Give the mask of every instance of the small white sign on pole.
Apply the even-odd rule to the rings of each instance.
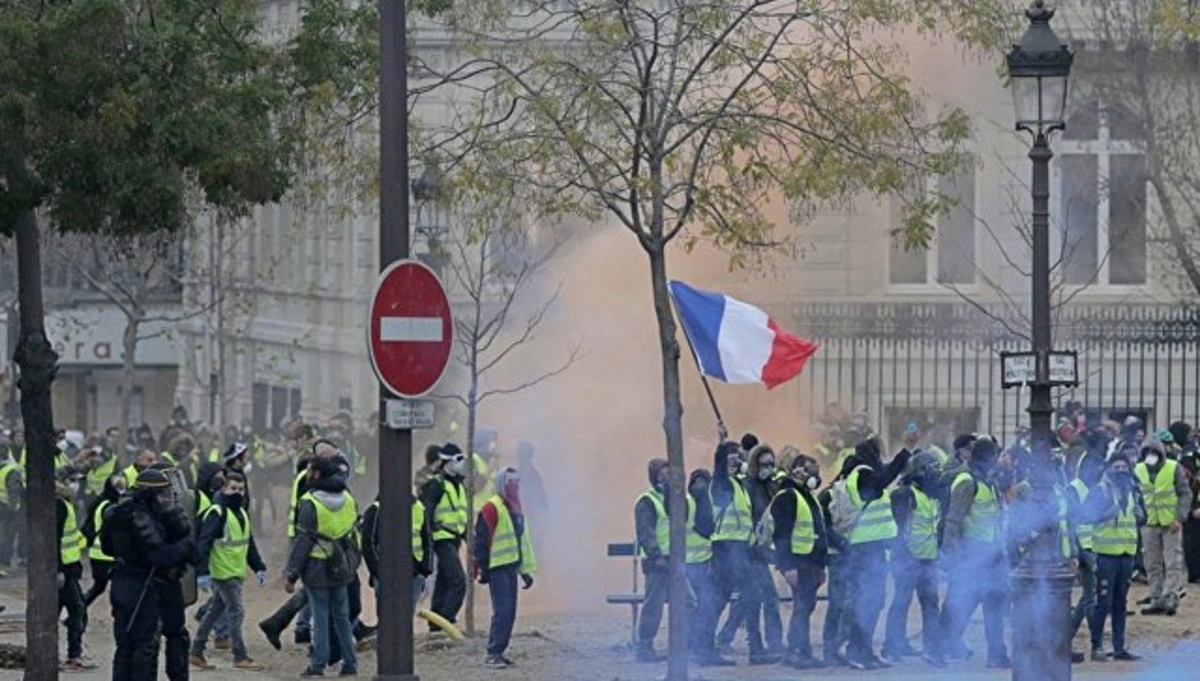
[[[388,399],[386,406],[386,423],[389,428],[396,429],[426,429],[433,428],[435,424],[434,413],[434,402],[429,400]]]

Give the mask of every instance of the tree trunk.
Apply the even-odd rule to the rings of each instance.
[[[688,678],[687,613],[686,604],[689,592],[685,572],[686,495],[682,429],[683,408],[681,403],[679,366],[680,348],[676,338],[676,328],[667,286],[665,246],[661,243],[648,250],[650,265],[652,290],[659,335],[663,375],[663,423],[669,467],[670,565],[667,681],[684,681]]]
[[[475,462],[474,446],[478,404],[477,400],[478,388],[477,358],[473,357],[471,365],[471,384],[468,396],[467,439],[464,448],[468,453],[466,470],[467,506],[468,521],[466,536],[466,563],[467,584],[465,610],[466,633],[473,636],[475,632],[475,598],[474,561],[473,551],[474,541],[475,515],[478,510],[474,508]]]
[[[23,540],[29,540],[27,585],[25,681],[56,681],[58,677],[58,601],[56,580],[58,546],[55,532],[46,531],[57,524],[54,485],[54,442],[51,386],[55,376],[57,356],[45,334],[39,232],[35,214],[26,210],[17,217],[15,230],[18,267],[18,291],[20,311],[20,339],[13,358],[20,368],[21,413],[27,441],[26,523]],[[24,159],[20,154],[10,154],[5,171],[9,185],[27,182]]]
[[[123,334],[122,347],[123,352],[118,421],[120,429],[119,442],[119,451],[128,452],[129,428],[136,361],[136,352],[138,340],[137,336],[142,316],[142,310],[135,306],[126,316],[126,322]]]

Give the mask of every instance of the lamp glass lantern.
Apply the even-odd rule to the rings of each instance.
[[[1017,118],[1016,128],[1040,135],[1065,128],[1065,110],[1068,91],[1068,79],[1074,56],[1068,45],[1062,42],[1049,24],[1055,13],[1054,9],[1046,7],[1044,0],[1036,0],[1025,12],[1030,24],[1018,43],[1013,46],[1006,59]]]

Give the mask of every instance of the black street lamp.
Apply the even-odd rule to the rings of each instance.
[[[1051,450],[1051,313],[1050,296],[1049,214],[1049,163],[1053,155],[1048,142],[1049,133],[1065,128],[1064,113],[1073,54],[1048,25],[1055,13],[1041,0],[1036,0],[1025,13],[1031,24],[1006,58],[1017,115],[1016,129],[1032,133],[1033,145],[1028,157],[1032,162],[1032,343],[1034,370],[1029,408],[1034,460],[1030,475],[1031,494],[1025,508],[1029,516],[1022,519],[1034,538],[1011,576],[1014,602],[1013,681],[1063,681],[1071,679],[1070,616],[1073,572],[1062,556],[1058,523],[1058,504],[1054,487],[1057,473]]]

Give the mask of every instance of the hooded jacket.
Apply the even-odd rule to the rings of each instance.
[[[121,495],[112,483],[113,475],[106,479],[101,493],[88,504],[85,511],[81,531],[90,545],[98,541],[98,529],[95,525],[95,512],[100,503],[107,501],[113,505],[118,504]]]
[[[768,453],[774,453],[768,448],[760,447],[750,453],[746,479],[743,483],[750,497],[752,517],[755,524],[760,520],[780,487],[780,482],[772,478],[764,481],[759,478],[760,467],[759,462],[761,457]]]
[[[209,559],[215,541],[224,535],[225,523],[230,522],[240,522],[230,509],[224,506],[223,495],[219,494],[213,499],[214,505],[221,505],[220,512],[208,512],[203,516],[198,534],[198,558],[196,566],[196,575],[201,576],[209,574]],[[248,548],[247,563],[251,571],[256,573],[266,571],[266,567],[257,548],[252,529],[248,537]],[[243,504],[245,522],[250,523],[250,517]]]
[[[656,529],[658,518],[658,512],[654,505],[646,498],[639,496],[634,508],[636,539],[637,547],[643,551],[646,557],[642,562],[644,573],[666,568],[657,564],[668,547],[659,547],[657,542]],[[648,464],[648,476],[650,487],[654,488],[660,470],[669,464],[663,459],[652,459]],[[669,515],[669,488],[663,495],[663,511]]]
[[[317,514],[314,503],[320,503],[331,511],[337,511],[347,504],[352,497],[347,490],[345,481],[339,477],[332,477],[314,480],[309,487],[317,501],[299,503],[297,510],[296,534],[285,572],[288,581],[302,580],[307,588],[333,588],[347,586],[351,581],[334,581],[329,579],[325,560],[314,558],[309,555],[316,541],[317,527]]]
[[[809,489],[789,478],[782,481],[778,495],[772,503],[770,508],[774,524],[773,538],[776,564],[781,572],[787,572],[804,565],[823,569],[827,562],[829,542],[824,513],[820,505]],[[791,536],[794,529],[797,515],[797,497],[792,491],[798,492],[800,500],[807,505],[814,522],[816,536],[812,552],[806,555],[795,555],[791,549]]]
[[[883,464],[878,439],[873,437],[858,444],[853,455],[848,458],[837,478],[847,478],[854,469],[860,466],[865,466],[869,469],[858,473],[858,492],[864,503],[881,498],[884,492],[903,472],[913,454],[907,449],[902,449],[887,465]]]

